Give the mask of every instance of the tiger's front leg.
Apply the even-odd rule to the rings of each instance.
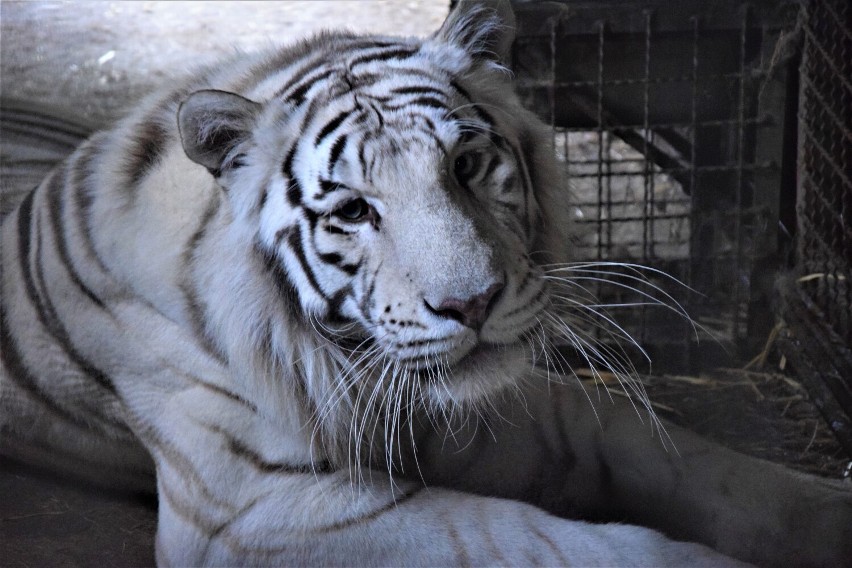
[[[703,546],[672,541],[649,529],[623,525],[596,525],[559,518],[529,504],[437,488],[425,488],[403,480],[392,486],[385,472],[365,472],[363,484],[354,484],[348,470],[311,470],[310,464],[299,465],[299,456],[281,454],[281,445],[292,448],[295,444],[263,443],[259,440],[275,440],[275,425],[265,420],[254,420],[246,413],[229,412],[224,403],[215,409],[201,392],[181,394],[182,404],[171,406],[177,414],[163,417],[167,423],[178,425],[183,434],[171,453],[156,451],[160,508],[157,541],[157,560],[160,565],[335,565],[370,566],[395,565],[451,566],[501,565],[664,566],[723,566],[739,564]],[[245,436],[246,426],[252,423],[251,436]],[[207,421],[215,415],[215,426]]]
[[[233,390],[233,370],[187,346],[192,342],[180,326],[157,314],[147,304],[130,301],[114,305],[109,314],[93,313],[83,323],[110,331],[96,340],[114,356],[104,362],[126,407],[129,422],[156,463],[159,506],[156,552],[159,565],[431,565],[597,565],[720,566],[737,564],[703,546],[672,541],[649,529],[622,525],[596,525],[559,518],[529,504],[438,488],[423,488],[420,484],[399,480],[392,484],[387,472],[365,471],[358,484],[347,467],[336,467],[325,461],[321,449],[312,445],[310,428],[294,428],[286,411],[271,416]],[[93,348],[86,338],[80,336],[81,346]],[[135,326],[137,321],[147,321],[151,325]],[[151,346],[141,352],[137,345]]]
[[[586,566],[734,566],[739,564],[702,546],[671,541],[654,531],[640,527],[620,525],[594,525],[555,517],[533,506],[516,501],[484,497],[442,489],[426,489],[402,482],[394,490],[381,472],[372,472],[373,481],[359,487],[351,484],[348,472],[318,473],[260,470],[257,463],[248,467],[233,455],[219,454],[221,473],[215,478],[204,478],[195,489],[192,480],[160,468],[160,509],[157,539],[157,559],[159,566],[190,565],[478,566],[483,565],[529,566],[533,565]]]
[[[657,528],[673,538],[701,542],[731,556],[762,565],[847,566],[852,558],[852,487],[847,483],[814,477],[731,451],[673,425],[665,424],[665,433],[653,429],[646,415],[641,420],[633,406],[624,400],[591,401],[579,387],[554,385],[526,390],[521,401],[503,410],[504,418],[462,433],[456,429],[451,436],[439,435],[428,438],[419,463],[428,481],[465,490],[526,500],[560,515],[590,519],[629,522]]]

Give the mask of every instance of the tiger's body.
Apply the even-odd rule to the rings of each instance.
[[[643,523],[751,562],[839,565],[852,559],[852,492],[838,483],[813,479],[719,449],[684,432],[669,430],[678,455],[641,427],[630,404],[591,404],[581,388],[562,381],[548,383],[534,363],[550,358],[549,343],[558,338],[590,353],[590,363],[605,364],[591,347],[583,319],[564,315],[566,286],[549,267],[571,260],[556,190],[560,187],[546,130],[518,103],[501,62],[511,42],[511,14],[503,3],[486,10],[463,2],[434,37],[424,40],[327,34],[291,48],[238,57],[195,74],[148,100],[113,129],[94,135],[5,218],[2,228],[0,448],[6,454],[121,486],[157,489],[160,503],[156,553],[159,565],[239,564],[412,565],[719,565],[736,562],[698,544],[674,541],[641,526],[568,521],[565,516]]]

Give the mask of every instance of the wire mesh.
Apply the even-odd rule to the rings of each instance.
[[[799,20],[803,38],[802,56],[800,69],[799,128],[799,186],[798,217],[800,234],[799,247],[799,282],[805,292],[818,306],[826,322],[848,345],[852,345],[852,172],[849,167],[852,162],[852,33],[849,2],[826,0],[804,4]]]
[[[765,276],[766,266],[777,262],[779,205],[785,98],[769,88],[770,58],[783,29],[795,22],[795,12],[784,3],[682,2],[675,6],[653,2],[601,2],[562,5],[518,2],[519,33],[513,64],[526,102],[552,124],[554,143],[570,184],[566,190],[575,221],[575,252],[578,260],[637,263],[668,273],[683,284],[649,271],[650,283],[632,292],[616,277],[614,285],[596,281],[595,293],[607,304],[632,306],[621,309],[617,319],[650,354],[657,371],[695,369],[726,364],[756,349],[771,328],[771,316],[757,314],[768,307],[772,284]],[[642,294],[660,295],[655,286],[687,309],[698,329],[674,311],[649,307]],[[772,80],[783,88],[784,76]]]

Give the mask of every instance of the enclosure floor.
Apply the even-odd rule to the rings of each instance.
[[[154,566],[154,537],[156,526],[156,498],[106,492],[102,489],[82,486],[79,482],[67,480],[0,458],[0,564],[5,567],[51,567],[56,568]]]

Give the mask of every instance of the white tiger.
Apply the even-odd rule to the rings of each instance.
[[[734,454],[671,427],[672,453],[640,426],[630,404],[592,404],[571,381],[548,381],[537,362],[561,369],[552,342],[570,343],[587,352],[590,364],[622,370],[614,354],[593,348],[572,274],[559,180],[546,130],[516,99],[504,62],[513,38],[513,18],[507,2],[461,3],[435,35],[425,40],[326,34],[289,48],[237,57],[202,71],[150,99],[112,129],[93,136],[6,217],[2,227],[0,426],[2,453],[124,486],[157,488],[160,503],[156,550],[158,565],[734,565],[732,557],[763,564],[847,566],[852,558],[852,490]],[[696,544],[672,540],[648,528],[623,524],[595,524],[570,518],[639,522]]]

